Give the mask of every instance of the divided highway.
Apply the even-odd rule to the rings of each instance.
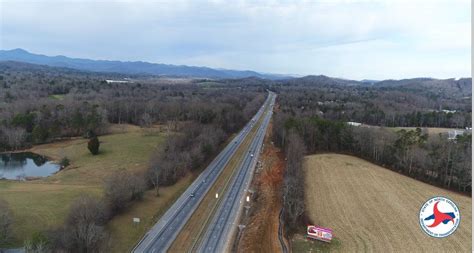
[[[269,120],[266,120],[271,113],[275,98],[274,93],[270,93],[264,104],[256,114],[230,143],[224,149],[209,165],[201,174],[176,201],[135,247],[132,252],[142,253],[143,252],[166,252],[175,239],[177,235],[199,205],[201,201],[215,182],[218,177],[256,123],[264,115],[265,119],[261,125],[255,138],[250,146],[250,152],[253,153],[258,150],[262,143],[265,130]],[[240,167],[240,170],[247,168],[254,167],[257,159],[258,154],[250,156],[254,159],[249,159],[250,153],[246,153],[244,161]],[[239,181],[247,183],[247,186],[252,173],[245,173],[244,178],[247,174],[247,179]],[[231,192],[238,191],[234,181],[231,190],[228,191],[225,197]],[[232,210],[234,214],[228,216],[227,221],[238,213]],[[270,113],[265,113],[265,109],[270,105]],[[240,178],[241,170],[233,180]],[[221,207],[217,213],[222,213]],[[262,141],[257,141],[261,136]],[[210,223],[211,226],[215,223]]]
[[[272,98],[270,108],[265,114],[264,119],[257,133],[250,146],[249,150],[246,154],[238,170],[238,174],[234,177],[230,188],[223,197],[224,198],[217,210],[201,241],[198,252],[222,252],[229,251],[232,244],[232,240],[237,229],[239,218],[245,204],[245,198],[247,195],[248,187],[252,179],[256,165],[264,139],[266,131],[272,115],[272,109],[275,97],[272,93]]]

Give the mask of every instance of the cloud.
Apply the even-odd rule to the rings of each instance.
[[[1,48],[21,47],[38,53],[100,59],[137,60],[175,64],[201,65],[222,68],[249,69],[266,72],[306,74],[324,74],[348,78],[369,78],[373,79],[410,77],[414,76],[457,77],[470,75],[470,1],[229,1],[75,1],[22,1],[4,0],[1,4]]]

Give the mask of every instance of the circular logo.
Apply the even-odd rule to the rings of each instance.
[[[421,227],[424,232],[433,237],[440,238],[446,237],[450,235],[455,232],[459,225],[460,221],[460,212],[457,206],[454,202],[447,198],[438,196],[439,197],[434,197],[425,202],[423,206],[421,207],[419,215],[419,222]]]

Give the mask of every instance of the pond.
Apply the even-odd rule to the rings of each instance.
[[[60,169],[60,166],[49,161],[46,157],[36,154],[29,152],[24,152],[20,153],[10,153],[0,154],[0,178],[16,180],[24,180],[30,177],[34,178],[37,177],[45,177],[50,175],[54,173]]]

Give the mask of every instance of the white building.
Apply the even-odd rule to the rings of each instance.
[[[455,113],[458,111],[454,110],[443,110],[441,111],[448,114],[449,113]]]
[[[362,123],[354,122],[347,122],[348,125],[355,126],[361,126]]]
[[[450,130],[448,133],[448,139],[450,140],[454,140],[458,137],[457,136],[465,134],[464,133],[464,131],[462,130]]]
[[[131,81],[125,80],[105,80],[106,82],[110,84],[111,83],[128,83]]]

